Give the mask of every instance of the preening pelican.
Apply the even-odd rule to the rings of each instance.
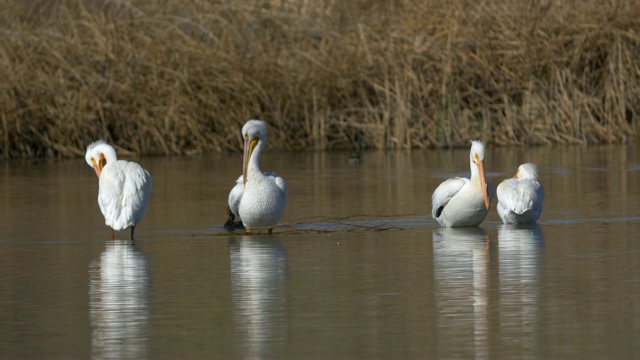
[[[247,232],[250,233],[252,228],[263,227],[271,227],[277,224],[283,214],[288,187],[284,179],[274,173],[263,173],[260,169],[260,158],[266,142],[267,130],[265,123],[259,120],[250,120],[242,127],[242,134],[244,141],[243,173],[237,180],[235,186],[231,191],[228,199],[229,211],[229,219],[224,226],[229,229],[234,229],[234,216],[239,216]]]
[[[540,216],[542,211],[542,205],[545,195],[543,186],[537,180],[538,169],[536,165],[532,163],[526,163],[519,166],[515,176],[500,183],[497,189],[497,193],[498,203],[497,207],[498,213],[504,224],[532,224],[536,223]]]
[[[134,234],[135,226],[140,222],[146,210],[148,201],[152,188],[152,179],[149,173],[136,163],[117,159],[116,152],[112,146],[103,141],[98,141],[88,145],[85,159],[88,165],[94,169],[99,179],[99,186],[98,203],[105,220],[105,224],[111,228],[111,239],[114,240],[114,230],[121,230],[131,227],[131,240],[134,240]]]
[[[472,141],[470,153],[470,161],[471,179],[457,177],[451,178],[443,182],[437,187],[432,196],[432,215],[442,227],[452,227],[475,226],[479,225],[485,218],[488,212],[493,194],[493,186],[486,182],[483,162],[485,153],[483,143],[479,141]]]

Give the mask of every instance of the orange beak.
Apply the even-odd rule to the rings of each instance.
[[[103,169],[106,164],[106,160],[103,154],[100,154],[100,159],[97,163],[93,157],[92,160],[94,171],[95,171],[98,178],[100,177],[102,169]]]
[[[488,195],[487,186],[484,167],[482,160],[481,161],[477,155],[476,154],[476,159],[479,172],[480,175],[481,187],[483,194],[484,201],[486,209],[489,210],[490,206],[490,201]]]
[[[257,137],[249,141],[249,138],[246,138],[244,144],[243,168],[243,184],[247,185],[246,184],[247,181],[248,163],[255,147],[259,140]]]

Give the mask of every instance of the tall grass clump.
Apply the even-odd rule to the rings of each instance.
[[[496,145],[566,143],[590,144],[623,142],[638,138],[640,106],[640,2],[628,1],[576,0],[453,0],[245,0],[241,1],[113,0],[32,0],[7,2],[0,9],[0,157],[82,156],[86,144],[100,137],[116,145],[120,150],[143,154],[181,154],[232,151],[240,147],[240,127],[249,118],[261,118],[270,124],[269,145],[278,149],[414,148],[467,145],[468,138],[481,138]]]

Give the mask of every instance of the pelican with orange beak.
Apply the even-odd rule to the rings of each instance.
[[[483,143],[479,141],[472,141],[470,153],[470,163],[471,175],[470,179],[466,178],[456,177],[448,179],[443,182],[437,187],[432,196],[432,215],[442,227],[453,227],[476,226],[480,224],[485,218],[488,212],[494,192],[493,186],[485,180],[484,159],[485,151]]]
[[[243,173],[237,180],[228,197],[228,210],[229,218],[224,227],[230,230],[238,227],[235,221],[236,216],[240,217],[242,223],[247,233],[256,228],[269,227],[270,234],[273,228],[279,221],[284,211],[288,187],[283,178],[273,173],[263,173],[260,168],[261,155],[266,142],[267,128],[264,122],[260,120],[250,120],[242,127],[242,134],[244,142]]]
[[[131,240],[134,240],[135,227],[141,220],[146,210],[152,187],[152,179],[149,173],[137,163],[118,159],[114,147],[101,140],[88,145],[85,158],[88,165],[93,168],[99,179],[99,186],[98,203],[105,220],[105,224],[111,228],[111,239],[114,240],[114,230],[119,231],[131,226]]]

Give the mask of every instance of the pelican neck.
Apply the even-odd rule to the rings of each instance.
[[[249,173],[256,172],[261,174],[260,163],[262,150],[264,145],[264,144],[261,138],[259,140],[252,153],[249,160],[247,168],[247,172]]]

